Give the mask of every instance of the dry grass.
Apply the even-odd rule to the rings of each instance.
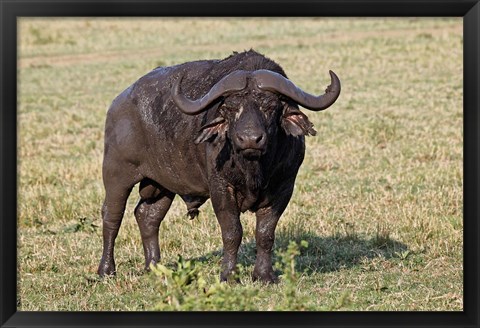
[[[462,19],[206,19],[24,19],[19,22],[19,218],[19,274],[18,289],[20,310],[143,310],[153,307],[152,276],[143,274],[143,251],[132,211],[137,196],[132,195],[117,243],[116,256],[119,275],[113,279],[97,280],[95,273],[101,253],[100,207],[103,199],[101,168],[105,112],[114,96],[157,65],[169,65],[197,59],[222,58],[235,51],[253,48],[278,62],[298,85],[312,93],[321,93],[328,83],[328,69],[335,70],[342,82],[342,95],[333,107],[322,113],[307,113],[318,131],[317,136],[308,138],[306,158],[298,177],[294,196],[278,227],[276,247],[283,250],[290,240],[308,240],[309,248],[298,257],[298,266],[302,273],[297,291],[320,309],[331,308],[346,294],[349,299],[341,309],[363,310],[463,310],[462,219],[462,135]],[[172,264],[180,254],[208,265],[212,278],[219,273],[220,232],[209,203],[203,206],[201,216],[195,221],[186,220],[184,204],[176,200],[161,227],[161,245],[164,264]],[[245,233],[239,261],[251,271],[254,257],[254,215],[248,214],[241,217]],[[264,287],[255,285],[246,274],[242,283],[261,289],[258,309],[271,310],[282,296],[282,284]]]

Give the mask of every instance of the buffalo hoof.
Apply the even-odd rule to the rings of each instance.
[[[273,270],[265,272],[261,272],[254,270],[252,277],[253,281],[259,281],[263,283],[271,284],[275,284],[278,283],[279,279],[275,273],[274,274]]]
[[[152,261],[147,261],[145,265],[144,269],[146,272],[150,272],[151,270],[151,266],[156,266],[157,263],[159,263],[159,260],[150,260]]]
[[[109,276],[114,276],[116,273],[115,264],[107,263],[100,263],[100,265],[97,271],[97,272],[100,277]]]
[[[222,272],[220,276],[220,280],[221,282],[234,283],[240,283],[240,280],[236,273],[233,271],[231,272],[227,272],[229,273]]]

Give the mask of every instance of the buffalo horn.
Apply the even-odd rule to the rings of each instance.
[[[227,75],[215,84],[202,98],[195,100],[190,100],[180,93],[179,87],[183,76],[177,79],[176,83],[172,86],[172,97],[174,102],[183,113],[190,115],[194,115],[199,113],[206,109],[208,105],[224,94],[230,92],[243,90],[247,84],[247,71],[238,70]]]
[[[313,111],[320,111],[326,109],[334,103],[340,94],[341,87],[339,79],[333,71],[329,71],[331,78],[331,83],[325,91],[325,93],[319,96],[314,96],[303,91],[288,79],[277,73],[267,70],[258,70],[252,73],[257,83],[257,85],[260,89],[274,92],[282,94],[290,98],[302,106]]]

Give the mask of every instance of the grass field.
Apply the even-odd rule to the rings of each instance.
[[[18,308],[23,311],[50,310],[56,311],[151,310],[161,301],[163,286],[154,274],[143,272],[143,249],[133,213],[137,195],[132,193],[116,245],[117,277],[100,280],[96,275],[102,247],[100,210],[104,192],[101,177],[105,113],[114,97],[141,76],[156,67],[200,59],[223,58],[234,52],[253,48],[282,65],[291,80],[308,92],[320,94],[329,83],[328,69],[335,71],[342,81],[342,93],[336,104],[323,113],[306,112],[318,131],[317,136],[307,138],[307,154],[298,176],[294,195],[277,228],[276,249],[285,253],[289,241],[308,241],[308,246],[295,257],[296,280],[283,279],[278,285],[266,286],[255,283],[250,278],[255,256],[254,214],[243,214],[244,239],[240,250],[241,284],[227,285],[225,293],[234,299],[246,291],[252,292],[247,309],[270,310],[282,309],[335,310],[432,310],[459,311],[463,309],[463,214],[462,18],[436,19],[339,19],[257,19],[45,19],[23,18],[19,20],[18,103],[18,203]],[[202,206],[200,217],[192,222],[186,218],[184,203],[176,199],[161,227],[162,264],[174,268],[179,254],[188,260],[195,260],[207,285],[214,284],[220,271],[221,251],[220,230],[209,202]],[[290,308],[288,297],[300,300],[303,305]],[[237,309],[219,304],[218,310]]]

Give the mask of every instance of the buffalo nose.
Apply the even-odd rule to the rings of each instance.
[[[260,149],[264,147],[266,138],[265,133],[261,132],[255,133],[250,132],[250,133],[241,135],[237,133],[237,138],[242,149]]]

